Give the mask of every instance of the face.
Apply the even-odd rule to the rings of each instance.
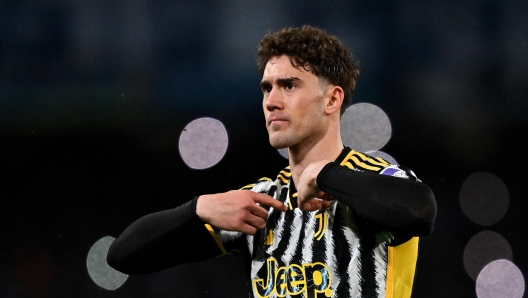
[[[325,85],[317,76],[301,67],[297,69],[291,65],[288,56],[272,57],[268,62],[264,71],[261,83],[261,88],[263,92],[263,106],[270,143],[274,148],[283,148],[302,145],[307,145],[318,140],[324,133],[325,124],[324,119],[324,89]]]

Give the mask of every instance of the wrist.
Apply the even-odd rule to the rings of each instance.
[[[200,195],[202,196],[197,196],[195,199],[195,211],[196,215],[201,221],[206,222],[207,222],[206,218],[206,214],[205,201],[207,200],[207,196],[209,195]]]

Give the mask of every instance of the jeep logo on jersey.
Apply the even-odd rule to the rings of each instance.
[[[277,268],[277,260],[272,257],[267,259],[267,277],[266,284],[262,278],[253,280],[253,286],[258,297],[265,298],[269,297],[275,294],[279,297],[286,297],[287,294],[294,296],[304,294],[304,297],[317,297],[318,293],[324,293],[324,296],[318,297],[330,297],[333,293],[330,288],[331,284],[331,277],[328,269],[325,264],[318,262],[299,265],[297,264],[291,264],[287,266]]]

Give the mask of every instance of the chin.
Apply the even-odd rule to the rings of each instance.
[[[284,149],[289,147],[290,146],[278,145],[271,144],[272,147],[276,149]]]
[[[269,133],[269,141],[272,147],[276,149],[282,149],[290,147],[294,145],[298,142],[298,140],[297,136],[291,134],[286,132],[280,131],[274,131],[276,132]]]
[[[287,142],[284,140],[279,139],[270,137],[269,140],[270,143],[273,148],[277,149],[281,149],[288,148],[289,146],[288,142]]]

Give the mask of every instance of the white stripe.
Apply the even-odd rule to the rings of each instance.
[[[276,227],[273,233],[274,238],[273,239],[273,244],[268,248],[266,252],[271,255],[272,255],[273,250],[274,252],[278,247],[279,243],[282,238],[282,235],[284,231],[285,221],[284,217],[285,213],[286,212],[282,212],[278,211],[280,212],[280,217],[276,225]],[[270,214],[271,216],[271,211]]]
[[[290,227],[285,227],[291,230],[289,242],[282,259],[285,264],[289,264],[294,256],[297,245],[299,245],[300,230],[302,226],[302,211],[296,207],[293,211],[294,213],[294,219]]]
[[[219,230],[219,231],[218,235],[222,242],[224,244],[234,240],[242,236],[242,233],[240,232],[235,231]]]
[[[374,262],[376,273],[375,271],[376,277],[376,281],[378,289],[377,290],[378,297],[385,297],[386,282],[387,262],[387,257],[388,249],[386,244],[382,243],[376,247],[374,252],[375,258],[375,264]]]
[[[347,240],[349,253],[350,253],[351,257],[347,270],[349,275],[348,279],[349,291],[349,297],[361,297],[361,294],[359,286],[361,278],[359,275],[360,255],[359,246],[359,239],[355,234],[350,227],[355,226],[350,212],[345,204],[339,202],[339,206],[343,219],[343,224],[342,228],[344,236]]]
[[[327,212],[328,214],[328,219],[327,228],[325,232],[324,239],[326,245],[327,251],[325,258],[325,263],[330,270],[331,278],[331,288],[335,296],[335,291],[340,283],[341,281],[341,277],[337,270],[337,265],[338,261],[336,256],[335,249],[336,249],[335,244],[333,241],[333,229],[335,214],[338,204],[334,202],[332,210]],[[331,258],[327,257],[331,256]]]
[[[301,262],[302,264],[307,263],[312,263],[313,261],[313,250],[314,238],[313,236],[315,232],[317,220],[315,218],[314,214],[316,214],[316,212],[310,212],[308,216],[309,216],[307,223],[306,221],[305,235],[303,241],[303,246],[304,246],[302,250]]]

